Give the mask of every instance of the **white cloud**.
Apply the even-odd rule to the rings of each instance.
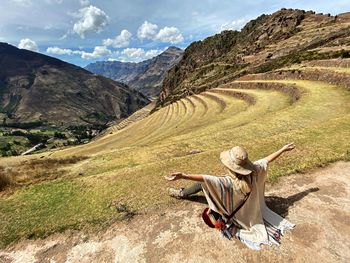
[[[122,51],[122,54],[126,55],[126,56],[131,58],[138,59],[144,56],[145,52],[142,48],[127,48]]]
[[[85,7],[80,9],[78,14],[75,15],[80,18],[79,21],[76,22],[73,27],[73,31],[78,34],[81,38],[85,38],[85,33],[90,32],[100,32],[107,26],[109,18],[104,11],[94,6],[90,5],[89,7]]]
[[[46,52],[50,54],[63,55],[81,55],[83,51],[74,51],[70,49],[68,49],[62,48],[64,49],[57,47],[48,47],[46,51]]]
[[[160,40],[162,42],[178,43],[183,42],[184,39],[180,31],[175,27],[163,27],[158,33],[156,37],[156,39]]]
[[[108,46],[112,46],[116,48],[119,48],[126,47],[129,45],[132,34],[127,30],[122,30],[120,34],[113,39],[108,38],[103,40],[103,45]]]
[[[107,47],[103,46],[96,46],[94,49],[94,51],[90,53],[88,52],[82,51],[81,56],[84,59],[94,59],[99,58],[113,54],[112,53]]]
[[[39,51],[38,48],[37,43],[36,45],[35,41],[31,40],[27,38],[25,39],[20,40],[20,42],[18,46],[18,48],[23,49],[25,49],[37,52]]]
[[[72,53],[73,51],[69,49],[62,49],[58,47],[48,47],[46,51],[46,52],[50,54],[65,55],[72,55]]]
[[[145,39],[149,39],[155,41],[167,42],[174,43],[178,43],[183,42],[184,39],[179,29],[175,27],[167,27],[167,26],[161,29],[157,33],[158,26],[155,24],[150,23],[146,20],[139,28],[137,34],[138,38],[141,40]]]
[[[74,50],[55,46],[53,47],[47,47],[46,53],[50,54],[61,55],[69,55],[67,56],[78,55],[82,57],[80,58],[87,59],[92,59],[103,58],[103,57],[109,61],[116,61],[116,60],[125,62],[130,61],[134,62],[138,62],[152,58],[158,55],[164,51],[167,47],[163,49],[153,49],[145,51],[143,48],[126,48],[121,51],[113,51],[109,50],[106,46],[96,46],[92,52],[88,52],[81,50]]]
[[[120,60],[123,61],[132,61],[137,62],[152,58],[158,55],[163,52],[163,50],[155,49],[150,50],[146,51],[144,49],[140,48],[126,48],[120,53],[123,55],[125,55],[125,57],[120,57]]]
[[[165,50],[154,49],[147,51],[145,54],[145,58],[148,59],[152,58],[158,55],[164,51]]]
[[[157,31],[158,27],[156,24],[149,23],[148,21],[145,21],[138,29],[137,35],[139,39],[154,39],[154,38],[157,34],[156,29]]]
[[[105,46],[96,46],[93,51],[94,52],[88,52],[80,50],[75,50],[62,48],[56,47],[48,47],[46,51],[46,52],[50,54],[63,55],[70,55],[68,56],[75,55],[79,55],[84,59],[94,59],[112,55],[114,53]],[[117,51],[116,54],[118,54]]]
[[[13,0],[11,1],[21,6],[28,7],[32,5],[32,1],[30,0]]]
[[[225,23],[220,26],[220,32],[224,30],[239,30],[250,20],[246,18],[242,18],[242,19],[235,20],[227,23]]]

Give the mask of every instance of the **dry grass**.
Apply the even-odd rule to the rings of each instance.
[[[0,191],[1,191],[10,186],[14,184],[12,177],[11,177],[3,167],[0,167]]]
[[[6,195],[12,193],[16,188],[40,182],[53,180],[61,177],[67,173],[66,167],[73,164],[75,164],[88,158],[84,156],[71,156],[73,157],[55,159],[51,158],[39,159],[34,159],[25,161],[20,165],[11,166],[11,165],[5,166],[7,167],[0,166],[0,191],[7,189]]]

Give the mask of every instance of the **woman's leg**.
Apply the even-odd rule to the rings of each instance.
[[[195,194],[201,191],[202,191],[202,187],[201,183],[194,183],[194,184],[187,188],[182,189],[182,193],[183,197],[187,197],[191,195]]]
[[[199,192],[203,190],[202,189],[201,183],[194,183],[193,185],[187,188],[176,189],[172,188],[169,189],[169,195],[173,197],[180,198],[186,198]]]

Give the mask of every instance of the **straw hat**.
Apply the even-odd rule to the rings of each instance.
[[[223,164],[228,168],[236,173],[244,175],[249,175],[253,170],[254,172],[254,166],[252,162],[248,159],[248,154],[246,150],[242,147],[238,146],[236,146],[231,149],[226,151],[224,151],[220,154],[220,158]]]

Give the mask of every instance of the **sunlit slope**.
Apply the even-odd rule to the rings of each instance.
[[[86,156],[90,158],[68,167],[68,173],[63,178],[35,185],[19,190],[9,198],[0,199],[0,221],[4,222],[0,227],[0,238],[4,244],[23,236],[41,236],[54,231],[85,226],[97,225],[115,220],[121,214],[109,204],[117,202],[125,205],[131,209],[154,208],[172,202],[166,193],[167,184],[163,179],[164,175],[177,170],[193,173],[222,174],[225,170],[219,160],[220,152],[235,145],[242,145],[248,149],[251,159],[261,158],[275,150],[285,143],[293,141],[298,146],[294,152],[284,156],[271,166],[269,172],[272,181],[280,176],[315,167],[337,160],[349,160],[350,140],[350,92],[344,87],[313,80],[283,80],[273,79],[273,75],[253,75],[200,94],[190,96],[165,107],[145,118],[97,139],[91,143],[46,154],[47,158],[66,158],[72,156]],[[1,159],[0,164],[5,165],[17,160],[17,165],[22,159]],[[25,158],[39,158],[43,154]],[[346,73],[348,69],[337,68]]]
[[[276,145],[276,139],[287,136],[286,140],[296,140],[291,135],[301,129],[307,130],[348,113],[349,108],[348,91],[320,82],[289,80],[291,81],[261,81],[257,80],[254,82],[277,83],[285,85],[295,85],[302,93],[301,98],[293,104],[293,99],[287,94],[275,89],[267,90],[258,89],[255,83],[251,83],[243,88],[238,82],[198,95],[194,95],[170,105],[141,121],[131,125],[120,131],[87,145],[55,153],[51,157],[63,157],[69,155],[94,155],[83,167],[90,166],[89,173],[98,174],[100,168],[106,171],[106,161],[99,165],[101,154],[109,157],[108,165],[112,170],[116,167],[125,167],[127,159],[132,166],[152,163],[185,155],[196,149],[204,152],[222,149],[232,144],[255,145],[259,147],[257,142],[269,140],[266,136],[273,136],[273,141]],[[229,90],[242,93],[253,98],[256,101],[248,101],[223,92]]]
[[[111,127],[106,130],[106,133],[115,131],[120,130],[131,124],[140,120],[144,118],[149,115],[151,111],[154,107],[155,105],[155,101],[153,101],[146,106],[135,112],[127,118],[122,121],[116,125],[115,125]]]
[[[297,67],[296,66],[289,69],[292,69],[302,70],[311,71],[320,70],[323,71],[331,71],[339,73],[345,73],[350,74],[350,68],[346,68],[332,67],[312,66],[303,66],[305,65]]]

